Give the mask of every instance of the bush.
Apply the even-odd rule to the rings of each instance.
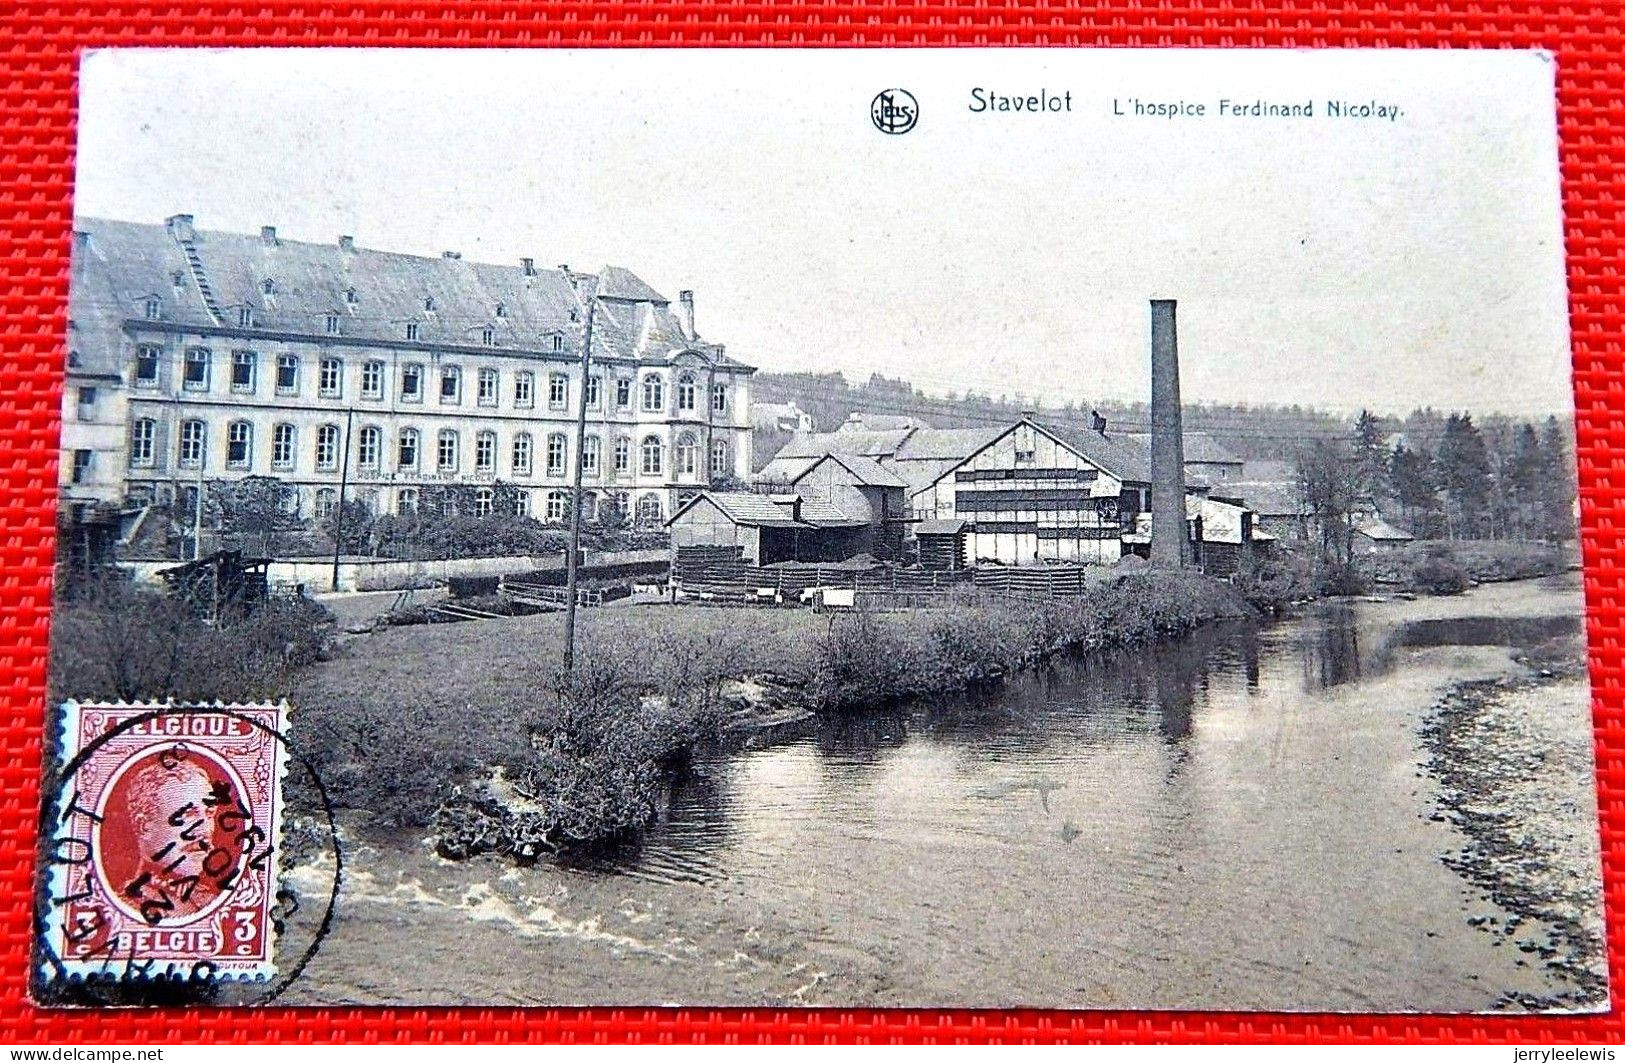
[[[1233,582],[1238,591],[1251,606],[1266,614],[1277,615],[1307,592],[1307,573],[1284,559],[1270,558],[1256,560],[1238,573]]]
[[[1354,564],[1329,566],[1319,574],[1316,584],[1316,593],[1320,596],[1355,596],[1369,593],[1370,581]]]
[[[53,621],[49,696],[53,699],[174,699],[182,701],[237,701],[285,697],[292,672],[320,658],[330,643],[333,617],[323,606],[307,599],[273,599],[246,615],[210,625],[197,618],[184,602],[118,578],[108,578],[75,600],[58,602]]]
[[[1446,547],[1436,545],[1429,548],[1424,558],[1416,564],[1410,575],[1410,584],[1418,589],[1437,595],[1454,595],[1464,593],[1473,582],[1465,570],[1457,564],[1453,551]]]

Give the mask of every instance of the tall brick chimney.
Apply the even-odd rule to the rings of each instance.
[[[691,341],[697,339],[697,334],[695,328],[695,309],[694,294],[692,290],[683,290],[679,292],[680,312],[680,321],[686,337]]]
[[[1152,537],[1149,560],[1154,568],[1177,569],[1185,563],[1189,554],[1186,530],[1182,427],[1176,328],[1176,301],[1169,299],[1153,299],[1151,303],[1151,411]]]

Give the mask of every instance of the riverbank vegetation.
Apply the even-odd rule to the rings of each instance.
[[[968,593],[950,609],[820,615],[804,609],[738,609],[667,605],[589,611],[583,614],[577,672],[567,679],[558,669],[563,637],[559,617],[542,616],[387,630],[303,675],[296,694],[303,745],[338,803],[371,813],[398,827],[428,830],[448,857],[496,850],[522,859],[589,846],[631,831],[656,815],[670,769],[694,743],[717,737],[731,717],[754,708],[741,686],[765,687],[808,711],[840,711],[990,681],[1063,650],[1133,644],[1178,635],[1214,619],[1252,614],[1229,586],[1195,574],[1134,573],[1102,584],[1080,598],[1035,603]]]

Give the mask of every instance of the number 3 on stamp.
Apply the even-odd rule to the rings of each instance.
[[[63,737],[54,806],[46,835],[47,882],[42,943],[58,972],[71,977],[260,978],[274,974],[271,909],[276,893],[287,704],[178,706],[165,704],[69,703],[63,705]]]

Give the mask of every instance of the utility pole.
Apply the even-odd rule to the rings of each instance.
[[[591,347],[596,309],[598,278],[594,277],[586,308],[585,334],[581,354],[581,378],[578,395],[571,496],[570,536],[566,567],[565,639],[563,665],[566,674],[573,674],[575,658],[575,643],[581,527],[584,448],[587,414],[587,399],[591,368]]]
[[[348,464],[350,452],[354,410],[352,406],[347,412],[341,464],[341,478],[334,516],[334,549],[331,580],[331,590],[335,592],[339,591],[340,575],[340,561],[344,520],[344,509],[348,480]]]
[[[193,562],[201,558],[201,530],[202,532],[205,481],[204,477],[207,451],[207,435],[200,442],[198,473],[195,489],[193,521]]]

